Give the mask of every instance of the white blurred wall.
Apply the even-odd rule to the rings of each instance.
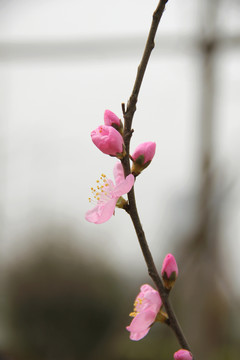
[[[0,202],[2,255],[6,256],[22,247],[22,238],[29,229],[38,228],[49,222],[71,225],[78,232],[88,234],[82,245],[93,252],[99,252],[110,257],[110,261],[124,271],[145,271],[143,261],[130,220],[124,212],[117,209],[116,214],[110,221],[100,226],[88,223],[84,219],[84,215],[89,206],[88,199],[91,187],[102,172],[111,177],[115,160],[100,153],[91,142],[90,131],[102,123],[104,109],[110,109],[121,117],[121,103],[126,102],[131,92],[137,68],[150,24],[153,10],[158,2],[154,0],[91,1],[71,0],[10,0],[0,2],[0,120],[1,198]],[[198,1],[188,0],[180,3],[170,0],[159,27],[155,50],[152,55],[141,90],[133,125],[135,130],[132,142],[132,149],[140,142],[153,140],[157,142],[157,153],[151,165],[136,182],[136,193],[141,219],[155,257],[161,260],[173,247],[171,240],[173,226],[175,232],[187,232],[195,218],[186,199],[193,199],[199,186],[199,86],[201,58],[196,40],[202,27],[203,11]],[[216,171],[225,173],[226,183],[234,184],[225,206],[223,244],[226,262],[231,262],[234,266],[228,271],[235,273],[239,261],[240,233],[239,188],[240,124],[239,96],[240,90],[240,47],[229,46],[219,52],[216,63],[217,81],[214,142],[216,147],[215,156]],[[224,16],[225,4],[219,16],[219,34],[232,35],[240,34],[239,21],[239,8],[232,3],[229,13],[232,20],[227,22]],[[176,214],[175,206],[179,201],[180,205],[179,217],[173,218]],[[159,255],[159,243],[164,245]]]

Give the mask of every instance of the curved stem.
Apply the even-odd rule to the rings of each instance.
[[[178,322],[175,314],[168,297],[168,293],[165,288],[159,275],[157,270],[145,236],[145,234],[140,221],[136,205],[134,190],[134,187],[128,194],[129,203],[129,207],[128,212],[132,220],[139,242],[145,261],[147,265],[148,271],[149,274],[156,286],[158,290],[169,319],[169,325],[174,332],[182,348],[186,349],[190,351],[190,348],[185,337],[181,328]]]
[[[126,111],[123,103],[122,107],[124,118],[124,134],[123,134],[126,151],[126,156],[122,159],[122,163],[126,177],[130,172],[129,149],[132,132],[132,122],[135,111],[139,93],[145,72],[151,53],[154,47],[154,41],[158,26],[167,2],[169,0],[160,0],[158,5],[153,15],[152,22],[145,48],[141,61],[139,65],[136,78],[132,92],[127,105]],[[159,275],[157,270],[144,233],[139,217],[136,205],[134,187],[128,194],[129,206],[127,210],[132,220],[138,239],[148,270],[149,274],[156,286],[158,290],[169,319],[169,325],[175,333],[181,347],[190,351],[190,348],[179,324],[168,298],[168,293],[165,288]]]
[[[123,104],[122,106],[125,122],[124,137],[126,141],[125,145],[127,146],[127,153],[129,149],[129,144],[132,132],[131,131],[132,120],[136,109],[136,105],[138,98],[139,93],[143,79],[147,66],[151,53],[155,46],[154,41],[158,26],[168,0],[160,0],[158,5],[156,9],[153,14],[152,21],[146,44],[141,61],[138,67],[137,74],[132,92],[127,105],[127,109],[125,112],[125,107]]]

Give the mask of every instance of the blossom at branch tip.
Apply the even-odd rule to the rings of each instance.
[[[133,317],[130,325],[125,328],[130,332],[130,339],[136,341],[140,340],[147,335],[149,331],[151,326],[155,321],[160,309],[162,305],[162,301],[158,292],[149,285],[145,284],[140,287],[140,293],[138,294],[134,303],[134,311],[129,315]]]
[[[113,170],[116,186],[111,179],[106,178],[106,175],[103,174],[97,182],[98,184],[96,189],[91,188],[95,200],[97,204],[94,208],[90,210],[86,213],[85,218],[88,221],[96,224],[100,224],[105,222],[111,218],[114,213],[116,205],[119,199],[124,194],[128,193],[131,189],[134,183],[134,176],[130,173],[125,179],[123,168],[121,162],[117,162]],[[89,198],[89,201],[92,202],[92,199]]]
[[[113,113],[113,112],[109,110],[105,110],[104,115],[104,124],[108,126],[113,126],[117,130],[119,131],[123,126],[121,121],[118,117],[118,116]]]
[[[178,350],[178,351],[174,353],[174,360],[192,360],[193,358],[192,354],[189,351],[184,349],[182,349]]]
[[[121,158],[124,156],[124,145],[123,138],[121,135],[114,127],[105,125],[101,125],[96,129],[91,132],[91,137],[93,142],[103,153]]]
[[[178,276],[178,268],[177,263],[174,256],[170,253],[166,255],[166,256],[164,259],[161,272],[165,287],[170,290],[173,286]]]
[[[132,171],[135,175],[137,175],[150,164],[155,154],[156,147],[156,143],[154,142],[145,142],[138,145],[131,156],[133,160]]]

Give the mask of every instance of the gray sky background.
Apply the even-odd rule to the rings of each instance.
[[[31,229],[37,229],[49,222],[72,226],[80,235],[81,246],[89,253],[98,253],[110,257],[110,261],[119,269],[127,273],[144,272],[145,267],[130,220],[124,212],[117,209],[115,217],[105,224],[98,226],[85,222],[84,215],[89,208],[88,199],[91,187],[103,171],[111,179],[114,164],[116,160],[99,152],[91,142],[90,132],[103,122],[104,109],[110,109],[121,117],[121,103],[126,102],[130,94],[150,24],[152,13],[157,4],[156,0],[104,1],[59,0],[37,1],[31,0],[0,1],[0,103],[1,135],[0,153],[1,159],[1,223],[2,253],[5,257],[23,248],[23,236]],[[132,150],[142,141],[157,141],[156,155],[150,167],[137,180],[136,193],[141,219],[155,259],[162,260],[166,253],[172,250],[179,234],[189,233],[194,220],[194,199],[199,186],[199,87],[201,58],[195,40],[204,25],[204,2],[189,0],[182,2],[169,0],[159,28],[155,49],[148,67],[141,91],[133,126],[135,130],[132,142]],[[239,185],[240,125],[239,97],[240,89],[240,48],[229,48],[219,51],[216,62],[217,81],[216,86],[215,137],[214,169],[219,175],[223,186],[231,186],[222,217],[222,253],[228,272],[240,286],[237,272],[239,261],[240,235]],[[240,34],[240,7],[233,2],[227,9],[223,1],[217,23],[218,33],[227,36]],[[58,52],[62,45],[66,47],[66,52]]]

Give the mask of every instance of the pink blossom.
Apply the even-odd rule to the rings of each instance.
[[[158,292],[149,285],[147,284],[141,286],[140,290],[142,291],[138,294],[134,303],[134,311],[130,315],[133,319],[130,325],[125,328],[130,332],[130,339],[137,341],[141,339],[146,336],[150,329],[150,327],[154,322],[162,304],[162,301]]]
[[[132,157],[134,161],[138,161],[139,157],[142,157],[141,164],[145,164],[152,160],[155,154],[156,147],[156,143],[154,142],[146,142],[139,144],[134,151],[132,155]]]
[[[152,142],[146,142],[137,146],[135,150],[132,155],[133,162],[131,172],[135,175],[133,176],[137,176],[150,164],[153,157],[155,153],[156,145],[156,143]]]
[[[178,267],[175,259],[173,255],[171,254],[167,254],[163,262],[162,268],[161,272],[165,288],[169,290],[171,290],[174,285],[176,280],[178,276]]]
[[[174,353],[174,360],[192,360],[193,358],[191,352],[188,352],[190,351],[183,349],[182,349],[178,350],[178,351]]]
[[[119,198],[124,194],[128,193],[131,189],[134,183],[134,177],[131,173],[125,179],[122,165],[119,161],[115,166],[113,171],[116,184],[115,186],[111,179],[107,179],[106,175],[102,174],[100,180],[97,180],[97,189],[92,189],[93,194],[97,204],[94,208],[86,213],[85,218],[88,221],[96,224],[100,224],[106,222],[114,213],[116,204]],[[90,197],[89,199],[90,203],[91,201]]]
[[[162,276],[165,272],[167,276],[169,278],[170,278],[173,272],[174,274],[174,271],[177,278],[178,274],[178,267],[175,258],[172,254],[168,253],[164,259],[161,272]]]
[[[105,110],[104,115],[104,121],[105,125],[112,126],[114,124],[118,126],[122,125],[121,124],[121,121],[113,112],[109,110]]]
[[[123,153],[123,139],[121,135],[116,129],[111,126],[104,125],[100,125],[97,129],[92,131],[91,133],[91,137],[93,142],[103,153],[114,156],[117,156]]]

